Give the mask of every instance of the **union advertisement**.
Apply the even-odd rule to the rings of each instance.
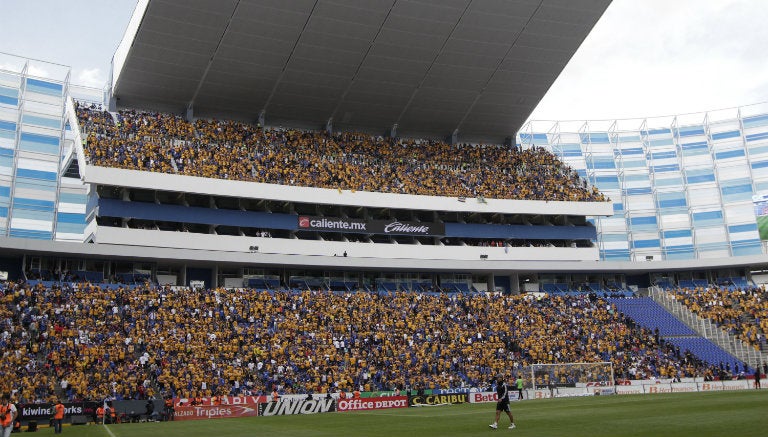
[[[399,221],[395,220],[367,220],[348,218],[334,218],[302,215],[298,217],[298,230],[321,231],[331,231],[349,233],[382,234],[391,235],[441,236],[445,234],[445,223]]]
[[[276,402],[259,403],[259,416],[266,416],[306,414],[324,413],[336,411],[335,404],[335,400],[326,398],[318,399],[282,399]]]

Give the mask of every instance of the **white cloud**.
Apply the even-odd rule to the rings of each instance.
[[[8,62],[0,64],[0,70],[10,71],[16,73],[21,73],[23,70],[26,62],[23,58],[19,58],[19,62]],[[29,62],[28,67],[27,74],[28,76],[44,78],[51,78],[49,71]]]
[[[88,68],[76,71],[77,75],[73,73],[73,80],[70,80],[73,84],[96,88],[101,88],[105,85],[106,81],[105,77],[100,68]]]
[[[531,118],[542,120],[575,120],[648,117],[681,113],[698,112],[749,104],[768,100],[768,58],[762,54],[768,42],[768,2],[761,0],[720,0],[716,1],[690,0],[615,0],[533,113]]]
[[[52,78],[51,73],[46,69],[40,67],[30,62],[27,73],[28,76],[44,78]]]

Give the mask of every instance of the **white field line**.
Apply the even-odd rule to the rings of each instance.
[[[111,437],[116,437],[116,436],[107,425],[103,425],[104,429],[106,429],[106,430],[110,436]]]

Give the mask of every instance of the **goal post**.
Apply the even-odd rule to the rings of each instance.
[[[530,371],[531,385],[534,390],[550,389],[551,396],[555,396],[559,388],[573,388],[602,387],[615,389],[615,380],[612,362],[595,362],[593,363],[568,363],[546,364],[532,364]]]

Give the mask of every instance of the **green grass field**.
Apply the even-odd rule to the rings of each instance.
[[[497,431],[487,427],[493,418],[495,404],[472,404],[346,413],[333,413],[298,416],[281,416],[175,422],[65,427],[63,433],[83,437],[107,437],[266,436],[415,436],[420,437],[443,436],[487,436],[495,434],[506,434],[524,436],[609,436],[614,437],[647,436],[701,437],[714,436],[743,437],[768,435],[768,390],[746,391],[613,396],[535,400],[512,404],[517,429],[507,430],[508,420],[504,414]],[[43,429],[39,432],[53,434],[53,429]]]
[[[768,216],[759,216],[761,217],[757,217],[757,222],[759,233],[760,239],[763,240],[768,240]]]

